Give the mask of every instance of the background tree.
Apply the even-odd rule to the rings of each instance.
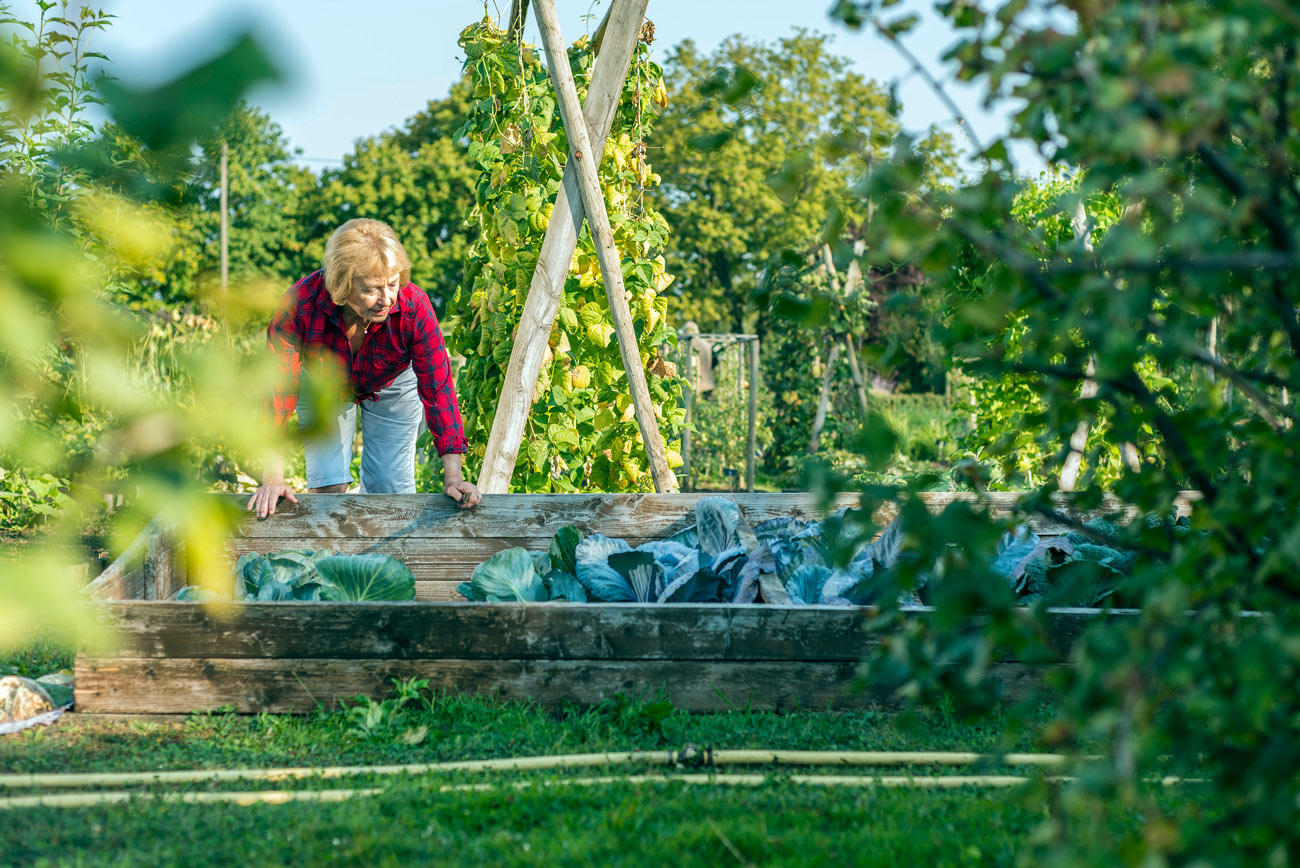
[[[892,288],[898,279],[893,267],[869,273],[863,287],[831,297],[819,254],[824,240],[850,246],[835,251],[842,279],[854,244],[872,215],[873,204],[849,191],[869,177],[875,162],[886,158],[900,129],[897,103],[888,88],[854,73],[850,59],[833,53],[828,35],[801,30],[770,45],[735,35],[706,55],[687,39],[669,53],[664,69],[670,98],[651,145],[663,183],[657,195],[672,229],[667,257],[676,322],[694,320],[703,331],[757,331],[764,344],[762,382],[773,413],[773,442],[762,452],[763,471],[776,474],[795,473],[805,460],[831,338],[841,343],[850,334],[855,355],[916,388],[932,388],[942,377],[933,344]],[[914,147],[922,158],[925,185],[940,187],[956,178],[956,152],[947,133],[932,131]],[[844,447],[861,422],[858,412],[832,413],[823,439],[828,450]],[[841,355],[833,386],[837,397],[857,394]],[[814,312],[807,331],[789,328],[792,303],[802,316]],[[904,284],[921,287],[921,277],[911,272]],[[756,306],[752,296],[761,288],[763,300]],[[838,408],[857,407],[856,396]]]
[[[1042,411],[1030,420],[1039,445],[1063,463],[1069,436],[1081,425],[1108,426],[1113,441],[1145,444],[1139,465],[1120,469],[1111,490],[1147,515],[1105,540],[1134,552],[1132,574],[1117,590],[1139,610],[1127,621],[1099,617],[1088,626],[1060,680],[1056,717],[1039,735],[1048,746],[1102,753],[1074,782],[1045,794],[1048,816],[1028,847],[1028,862],[1063,865],[1263,865],[1300,861],[1300,832],[1292,809],[1300,797],[1300,610],[1296,412],[1292,399],[1300,382],[1300,321],[1294,277],[1300,245],[1300,63],[1300,17],[1283,2],[1211,4],[1193,1],[1027,4],[1015,1],[995,4],[949,3],[939,10],[962,35],[951,51],[961,78],[987,83],[995,100],[1019,100],[1010,135],[982,147],[988,171],[950,195],[917,195],[920,162],[909,152],[876,167],[867,194],[879,210],[866,244],[868,265],[888,254],[918,264],[953,305],[944,343],[973,375],[1030,374]],[[930,590],[936,617],[891,633],[872,674],[925,702],[939,685],[969,700],[988,659],[1041,646],[1047,606],[1070,601],[1078,583],[1066,581],[1025,612],[1013,613],[1007,582],[969,566],[995,529],[958,506],[935,518],[904,495],[910,542],[920,552],[940,533],[963,540],[940,557],[944,577]],[[1012,138],[1034,145],[1052,165],[1083,170],[1076,188],[1049,210],[1070,215],[1111,198],[1119,203],[1105,232],[1062,232],[1059,218],[1020,220],[1027,190],[1008,157]],[[841,2],[835,15],[894,42],[916,21],[886,3]],[[1178,799],[1158,799],[1146,781],[1151,774],[1179,774],[1206,782]],[[1188,528],[1162,521],[1187,487],[1199,491]],[[934,575],[933,564],[919,561],[897,573],[902,588]],[[1119,806],[1140,820],[1125,829],[1106,828],[1102,809]],[[1102,479],[1085,471],[1079,502],[1099,503]],[[1024,509],[1051,513],[1050,478]],[[1093,468],[1104,467],[1103,444],[1088,443],[1083,459]],[[976,252],[982,277],[971,290],[969,250]],[[1015,343],[992,340],[1014,328]]]
[[[673,232],[668,267],[678,280],[673,292],[680,318],[695,320],[704,331],[743,331],[747,300],[760,270],[779,249],[811,245],[827,216],[827,199],[866,167],[864,158],[832,160],[822,143],[835,133],[878,139],[882,149],[897,129],[897,121],[888,113],[889,97],[884,89],[850,71],[848,60],[828,52],[829,37],[801,31],[772,45],[750,41],[737,34],[727,39],[712,53],[702,54],[690,39],[671,49],[664,66],[669,97],[653,145],[663,184],[658,195]],[[786,200],[767,182],[795,159],[813,161],[800,186],[781,190]]]
[[[173,240],[167,257],[149,262],[124,289],[130,300],[169,305],[193,303],[216,286],[220,261],[220,160],[223,141],[228,147],[229,277],[231,283],[262,279],[287,285],[298,277],[304,251],[303,226],[306,206],[317,184],[314,174],[296,164],[282,128],[261,111],[242,101],[198,142],[197,151],[180,173],[158,161],[141,142],[113,123],[101,129],[97,144],[104,149],[106,162],[122,170],[108,179],[110,188],[121,194],[152,193],[151,207],[167,226]]]
[[[667,264],[677,279],[672,291],[679,318],[695,320],[704,331],[742,331],[746,324],[746,305],[761,272],[783,249],[814,249],[829,218],[853,227],[866,220],[866,204],[843,196],[846,189],[866,175],[873,160],[883,159],[899,129],[896,104],[886,88],[853,72],[851,60],[830,51],[830,36],[801,30],[770,45],[734,34],[708,55],[687,39],[670,51],[664,64],[669,100],[657,127],[652,149],[663,183],[657,195],[672,230]],[[946,135],[938,134],[926,143],[942,174],[951,174],[954,164]]]

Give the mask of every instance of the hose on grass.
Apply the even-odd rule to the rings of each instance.
[[[967,752],[724,750],[689,747],[683,750],[595,753],[411,764],[328,767],[300,767],[257,769],[212,769],[107,773],[0,774],[0,790],[18,788],[67,788],[248,780],[267,781],[312,777],[333,778],[360,775],[412,775],[448,772],[525,771],[635,764],[696,768],[750,765],[872,767],[920,765],[943,766],[969,766],[983,762],[997,766],[1061,767],[1070,759],[1064,755],[1037,753],[986,754]]]
[[[73,808],[125,803],[139,799],[188,804],[230,803],[239,805],[282,804],[293,802],[334,802],[386,793],[384,788],[360,789],[296,790],[223,792],[163,792],[115,791],[58,793],[0,798],[0,810],[42,807]],[[770,776],[757,774],[686,774],[623,775],[467,784],[445,784],[432,789],[435,793],[476,792],[499,790],[624,784],[636,786],[675,783],[691,785],[756,786],[775,781]],[[865,788],[876,787],[919,789],[954,789],[964,787],[998,788],[1025,785],[1034,779],[1012,775],[875,776],[865,775],[792,775],[777,780],[798,785]],[[1166,786],[1197,781],[1168,776],[1151,781]],[[1075,778],[1051,775],[1043,780],[1055,783],[1069,783]]]
[[[121,791],[58,793],[0,798],[0,809],[47,807],[73,808],[126,803],[136,798],[190,804],[232,803],[237,805],[278,804],[300,801],[331,802],[378,795],[385,792],[384,788],[360,789],[295,790],[227,792],[164,792],[160,793]],[[438,793],[475,792],[509,789],[521,790],[535,787],[588,786],[627,784],[637,786],[678,782],[690,785],[757,786],[774,780],[767,775],[753,774],[720,775],[689,773],[676,775],[620,775],[523,781],[442,785],[431,790]],[[896,776],[793,775],[779,780],[797,784],[839,787],[904,787],[909,788],[1008,787],[1027,783],[1032,779],[1020,776],[1002,775],[910,777]],[[1066,778],[1053,778],[1049,780],[1070,780]]]

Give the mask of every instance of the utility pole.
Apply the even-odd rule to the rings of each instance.
[[[223,141],[221,150],[220,173],[220,285],[223,296],[227,291],[228,277],[228,144]]]

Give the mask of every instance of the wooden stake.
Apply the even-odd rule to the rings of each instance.
[[[650,465],[656,492],[665,493],[678,488],[667,463],[666,452],[653,410],[622,277],[621,257],[615,244],[598,177],[598,159],[592,149],[555,10],[553,0],[538,0],[536,11],[553,83],[557,93],[564,126],[569,136],[571,163],[577,166],[580,192],[595,243],[610,310],[624,365],[636,417]]]
[[[757,404],[757,397],[759,381],[759,361],[760,345],[759,338],[755,337],[750,343],[750,364],[749,389],[746,482],[746,491],[754,492],[755,476]]]
[[[221,150],[220,167],[220,285],[223,296],[228,288],[228,144],[223,141]]]
[[[683,460],[682,469],[683,491],[694,490],[692,471],[692,458],[691,427],[696,393],[694,367],[694,353],[689,335],[684,345],[685,349],[681,357],[681,366],[685,379],[684,399],[685,403],[685,415],[681,438],[681,453]],[[679,338],[679,352],[683,346]]]
[[[512,476],[548,341],[557,314],[584,213],[574,162],[569,160],[554,206],[554,213],[547,229],[521,317],[483,460],[478,486],[483,493],[506,493]],[[604,50],[597,56],[584,109],[585,119],[595,161],[602,157],[648,0],[614,0]]]
[[[1075,490],[1080,472],[1082,459],[1090,429],[1088,420],[1081,420],[1069,441],[1070,449],[1063,466],[1058,485],[1060,491],[1069,492]],[[1089,400],[1095,397],[1098,391],[1098,382],[1092,378],[1095,373],[1095,359],[1090,355],[1086,370],[1087,379],[1083,381],[1080,393],[1080,400]]]
[[[869,406],[864,379],[857,355],[857,351],[850,336],[846,334],[844,339],[846,356],[852,378],[854,382],[862,420],[865,425],[869,411]],[[823,244],[821,250],[823,261],[829,277],[833,291],[838,295],[842,291],[829,245]],[[860,282],[860,268],[855,269],[856,260],[850,267],[844,290],[845,295],[855,287],[855,279]]]
[[[592,37],[592,50],[598,54],[601,50],[606,31],[608,27],[613,9],[615,4],[611,4],[607,9],[606,12]],[[638,22],[638,34],[640,30],[640,25]],[[644,10],[641,15],[644,17]]]
[[[814,420],[813,428],[810,440],[809,453],[814,454],[819,450],[820,439],[829,407],[834,367],[840,347],[839,343],[832,340],[824,372],[819,401]]]
[[[529,0],[513,0],[508,20],[507,31],[507,41],[518,41],[521,37],[526,21]]]

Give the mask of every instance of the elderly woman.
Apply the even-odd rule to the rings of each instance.
[[[274,398],[275,420],[282,425],[297,406],[300,428],[308,433],[305,444],[307,490],[314,493],[344,493],[352,480],[350,468],[358,410],[364,439],[360,472],[362,490],[369,493],[414,493],[414,461],[421,422],[426,422],[444,466],[444,492],[466,509],[482,498],[476,487],[462,477],[462,455],[467,449],[449,362],[435,313],[425,292],[409,282],[410,260],[391,227],[374,219],[352,219],[336,229],[327,242],[322,269],[302,279],[287,292],[268,326],[268,344],[280,363],[284,379]],[[262,483],[247,504],[261,518],[274,513],[280,497],[298,502],[284,478],[284,461],[276,456],[266,462]],[[322,402],[298,397],[321,393],[310,389],[333,378],[347,384],[341,407],[320,420],[314,416]]]

